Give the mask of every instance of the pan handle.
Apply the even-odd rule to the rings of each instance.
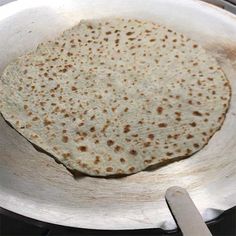
[[[175,186],[168,189],[167,189],[165,197],[168,205],[173,216],[177,224],[180,228],[184,236],[212,236],[211,232],[209,230],[203,220],[199,212],[193,202],[188,193],[185,189],[180,187]]]

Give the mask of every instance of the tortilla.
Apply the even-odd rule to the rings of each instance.
[[[30,141],[54,156],[57,160],[65,165],[68,169],[75,170],[94,176],[103,176],[135,173],[153,165],[159,164],[189,156],[204,147],[210,138],[222,125],[230,101],[230,85],[214,58],[207,54],[201,46],[180,33],[161,25],[151,22],[129,19],[82,20],[78,25],[66,31],[54,40],[39,45],[36,51],[26,54],[7,66],[0,81],[0,109],[5,119],[11,123],[14,128]]]

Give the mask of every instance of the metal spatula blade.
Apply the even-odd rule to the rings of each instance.
[[[212,236],[211,232],[209,230],[203,220],[200,214],[186,190],[180,187],[175,186],[168,189],[167,189],[165,197],[172,214],[177,224],[180,228],[184,236]]]

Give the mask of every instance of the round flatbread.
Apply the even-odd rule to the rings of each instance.
[[[229,104],[230,96],[230,85],[214,58],[210,56],[196,43],[183,35],[165,27],[151,22],[129,19],[103,19],[81,21],[78,25],[66,31],[54,40],[39,45],[37,50],[21,57],[7,67],[2,76],[0,83],[0,109],[5,119],[11,123],[14,128],[30,141],[51,154],[68,168],[95,176],[102,176],[134,173],[143,170],[149,166],[180,158],[189,156],[202,148],[222,124]]]

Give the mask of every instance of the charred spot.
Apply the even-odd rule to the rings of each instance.
[[[200,86],[201,85],[201,81],[199,80],[197,80],[197,84]]]
[[[91,118],[90,116],[90,120],[94,120],[95,119],[95,115],[94,114]]]
[[[190,149],[186,149],[186,153],[188,154],[192,153],[192,150]]]
[[[218,122],[220,122],[221,121],[223,117],[218,117]]]
[[[192,145],[196,148],[199,148],[200,147],[199,144],[195,143]]]
[[[196,122],[193,122],[189,124],[191,125],[189,126],[196,127],[197,123],[196,125]]]
[[[44,126],[47,126],[52,124],[53,122],[46,118],[44,120]]]
[[[193,135],[189,134],[187,135],[187,139],[190,139],[194,137]]]
[[[174,134],[173,137],[174,139],[178,139],[179,135],[180,134]]]
[[[158,114],[162,114],[163,110],[163,107],[159,107],[161,106],[157,107],[157,112]]]
[[[171,152],[167,152],[166,155],[168,156],[172,156],[174,154]]]
[[[87,168],[88,165],[85,163],[83,163],[81,164],[82,168]]]
[[[63,136],[62,139],[63,142],[66,143],[67,143],[69,138],[67,137],[69,136]]]
[[[59,71],[64,73],[68,71],[66,70],[68,69],[64,68],[60,70]],[[50,81],[50,78],[49,79]]]
[[[63,153],[62,156],[66,159],[72,155],[69,153]]]
[[[155,134],[149,134],[148,137],[150,140],[153,140],[155,136],[153,135]]]
[[[118,152],[123,148],[120,147],[122,146],[116,145],[114,149],[117,153]]]
[[[135,33],[133,32],[127,32],[126,35],[129,36]]]
[[[112,172],[113,170],[113,168],[111,167],[107,167],[106,170],[108,172]]]
[[[77,125],[80,127],[84,125],[84,122],[82,122]]]
[[[202,114],[198,111],[193,111],[192,115],[193,114],[195,116],[202,116]]]
[[[88,25],[87,27],[88,29],[92,29],[94,28],[90,25]]]
[[[36,121],[40,119],[38,117],[34,117],[32,120],[32,121]]]
[[[87,150],[87,146],[81,146],[77,147],[77,151],[78,150],[82,152],[86,152]]]
[[[149,164],[153,161],[151,160],[144,160],[145,165],[146,164]]]
[[[133,172],[135,169],[135,167],[130,167],[129,170],[131,172]]]
[[[167,124],[165,123],[160,123],[159,122],[158,127],[163,128],[167,127]]]
[[[126,133],[128,133],[130,131],[130,127],[132,126],[128,125],[125,125],[123,132]]]
[[[137,151],[133,149],[129,151],[130,154],[136,156],[137,155]]]
[[[74,86],[72,86],[71,89],[73,91],[77,91],[77,88]]]
[[[116,109],[116,107],[113,107],[111,109],[114,113]]]
[[[145,142],[143,146],[145,147],[149,147],[151,144],[151,142]]]
[[[100,156],[96,156],[95,159],[94,164],[98,164],[100,161]]]
[[[95,132],[95,127],[91,127],[90,130],[90,132]]]
[[[112,140],[108,140],[107,143],[108,146],[112,146],[114,143],[114,141]]]

